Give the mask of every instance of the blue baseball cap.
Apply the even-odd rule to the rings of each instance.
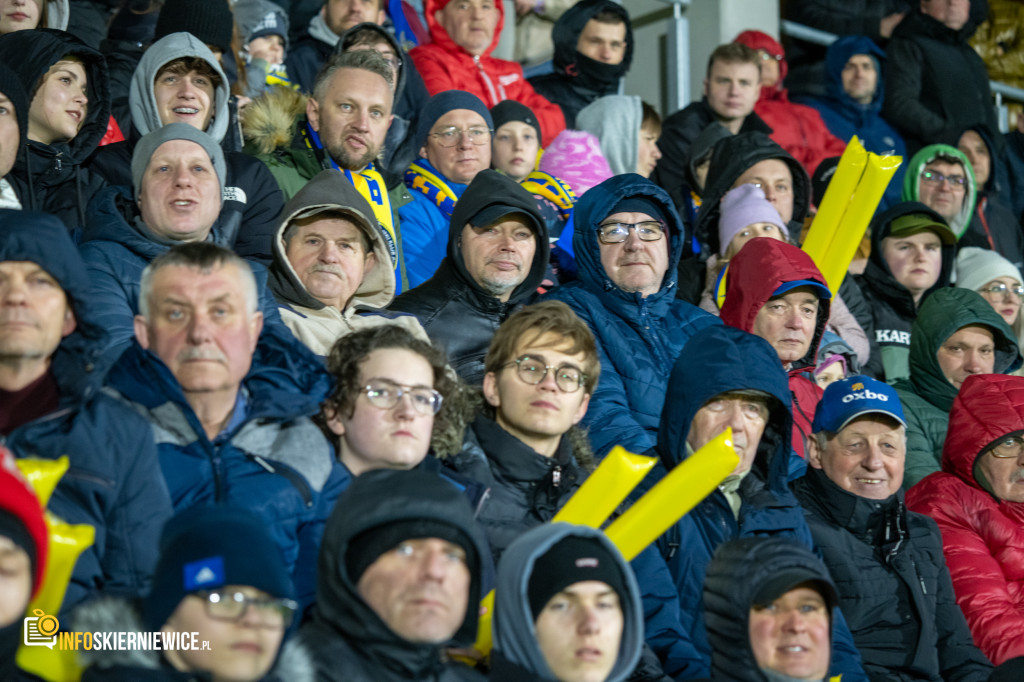
[[[812,280],[805,279],[803,280],[795,280],[783,283],[773,292],[772,297],[782,296],[789,291],[795,288],[804,286],[816,288],[820,299],[830,299],[832,295],[829,289],[823,283]]]
[[[900,400],[896,390],[885,383],[863,375],[856,375],[832,383],[825,390],[816,412],[812,426],[812,432],[817,433],[823,431],[835,433],[840,431],[853,420],[866,414],[878,413],[891,417],[905,427],[906,423]]]

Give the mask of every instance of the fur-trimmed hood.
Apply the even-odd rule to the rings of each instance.
[[[139,677],[145,674],[140,671],[172,670],[158,651],[111,651],[94,649],[79,651],[79,663],[86,668],[83,680],[119,679],[133,679],[133,669]],[[85,604],[74,611],[72,629],[77,632],[107,633],[144,631],[140,615],[134,605],[126,600],[112,597],[102,597]],[[294,638],[288,639],[287,634],[276,661],[268,675],[262,678],[260,682],[315,682],[315,668],[312,657],[305,647]]]
[[[253,99],[242,115],[242,130],[247,146],[252,147],[254,154],[270,154],[280,147],[286,147],[290,144],[295,133],[296,120],[305,114],[308,97],[297,91],[281,87],[271,87],[261,96]]]

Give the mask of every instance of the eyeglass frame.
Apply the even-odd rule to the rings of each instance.
[[[660,241],[664,236],[667,231],[667,226],[660,220],[651,219],[633,223],[628,223],[620,221],[598,224],[597,229],[598,239],[601,244],[611,245],[624,243],[629,237],[630,230],[635,230],[639,240],[646,242],[651,242]],[[603,233],[603,228],[614,226],[626,229],[626,233],[621,241],[607,241]],[[643,237],[639,226],[645,224],[657,224],[661,230],[660,234],[656,238],[646,239]]]
[[[414,411],[421,416],[436,415],[440,410],[443,404],[444,396],[435,389],[424,386],[415,386],[397,383],[385,378],[371,378],[369,382],[382,382],[388,384],[396,389],[396,397],[393,404],[385,407],[374,402],[374,398],[369,395],[371,391],[379,391],[380,387],[374,387],[369,383],[361,389],[360,393],[366,396],[369,403],[377,409],[390,410],[398,406],[404,396],[409,394]],[[433,412],[423,412],[417,408],[417,404],[413,399],[412,390],[425,390],[431,392],[434,402]]]
[[[544,371],[537,382],[532,383],[523,376],[523,371],[522,363],[530,358],[538,363],[547,362],[536,356],[526,354],[504,364],[504,367],[516,366],[516,376],[526,384],[535,386],[539,385],[545,381],[549,371],[554,370],[555,383],[560,392],[567,394],[573,394],[579,391],[585,385],[588,375],[580,368],[570,364],[566,363],[555,366],[543,364]],[[558,371],[564,368],[568,368],[577,371],[579,375],[577,386],[571,390],[567,390],[558,382]]]
[[[997,459],[1019,459],[1024,452],[1024,438],[1018,436],[1002,437],[997,444],[992,445],[988,448],[987,452]],[[996,448],[1007,442],[1013,442],[1017,448],[1017,452],[1011,455],[1007,454],[997,454]]]
[[[470,143],[475,146],[483,146],[489,143],[494,130],[486,126],[481,126],[475,125],[464,128],[459,128],[455,126],[447,126],[440,131],[429,133],[429,136],[437,139],[440,146],[447,149],[453,148],[458,146],[464,136],[468,136]],[[458,138],[452,145],[445,145],[442,140],[442,136],[446,133],[451,131],[458,133]],[[468,133],[475,129],[486,131],[486,135],[481,138],[481,142],[475,141]]]
[[[250,597],[239,590],[229,591],[223,588],[198,591],[191,594],[202,600],[205,614],[213,620],[235,623],[243,619],[251,606],[263,606],[274,605],[285,610],[280,611],[281,617],[281,629],[286,630],[292,623],[299,606],[296,601],[290,599],[271,597],[267,598],[257,597]],[[210,598],[216,595],[242,596],[241,602],[242,606],[238,615],[232,618],[214,614],[211,610],[214,605],[221,603],[232,603],[236,604],[240,601],[234,598],[230,601],[215,601]],[[265,619],[257,627],[269,629],[279,627],[275,624],[268,624]]]
[[[1004,295],[1008,293],[1016,294],[1019,298],[1024,299],[1024,286],[1020,285],[1016,285],[1013,289],[1004,283],[999,283],[990,285],[984,288],[980,288],[976,291],[983,294],[995,294]],[[994,291],[992,290],[998,287],[1002,287],[1001,291],[998,290]]]
[[[944,181],[948,181],[951,187],[960,188],[966,191],[968,180],[967,175],[952,176],[948,176],[933,170],[923,170],[920,176],[922,180],[933,183],[940,186]]]

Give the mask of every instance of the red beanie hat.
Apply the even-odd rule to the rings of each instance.
[[[32,597],[37,594],[42,584],[46,564],[48,544],[47,529],[44,518],[44,512],[35,493],[16,466],[14,455],[6,447],[0,446],[0,535],[8,536],[28,553],[32,562],[34,574]]]

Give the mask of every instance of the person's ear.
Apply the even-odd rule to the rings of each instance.
[[[314,131],[319,133],[319,104],[312,96],[307,100],[306,107],[306,115],[310,125]]]
[[[575,414],[574,414],[572,423],[575,425],[579,423],[585,415],[587,411],[591,394],[585,394],[581,403]]]
[[[72,310],[69,305],[66,312],[65,319],[62,328],[62,338],[71,334],[77,328],[77,321]]]
[[[500,396],[497,384],[497,375],[493,372],[488,372],[485,376],[483,382],[483,395],[488,404],[495,408],[500,407]]]
[[[340,437],[345,434],[345,426],[339,415],[339,410],[326,402],[322,408],[325,423],[332,433]]]
[[[135,336],[140,346],[144,349],[150,349],[150,341],[148,331],[147,320],[140,315],[136,315],[133,320],[133,324]]]
[[[823,453],[819,447],[817,438],[812,434],[807,440],[807,460],[809,465],[819,470],[823,469],[821,457]]]

